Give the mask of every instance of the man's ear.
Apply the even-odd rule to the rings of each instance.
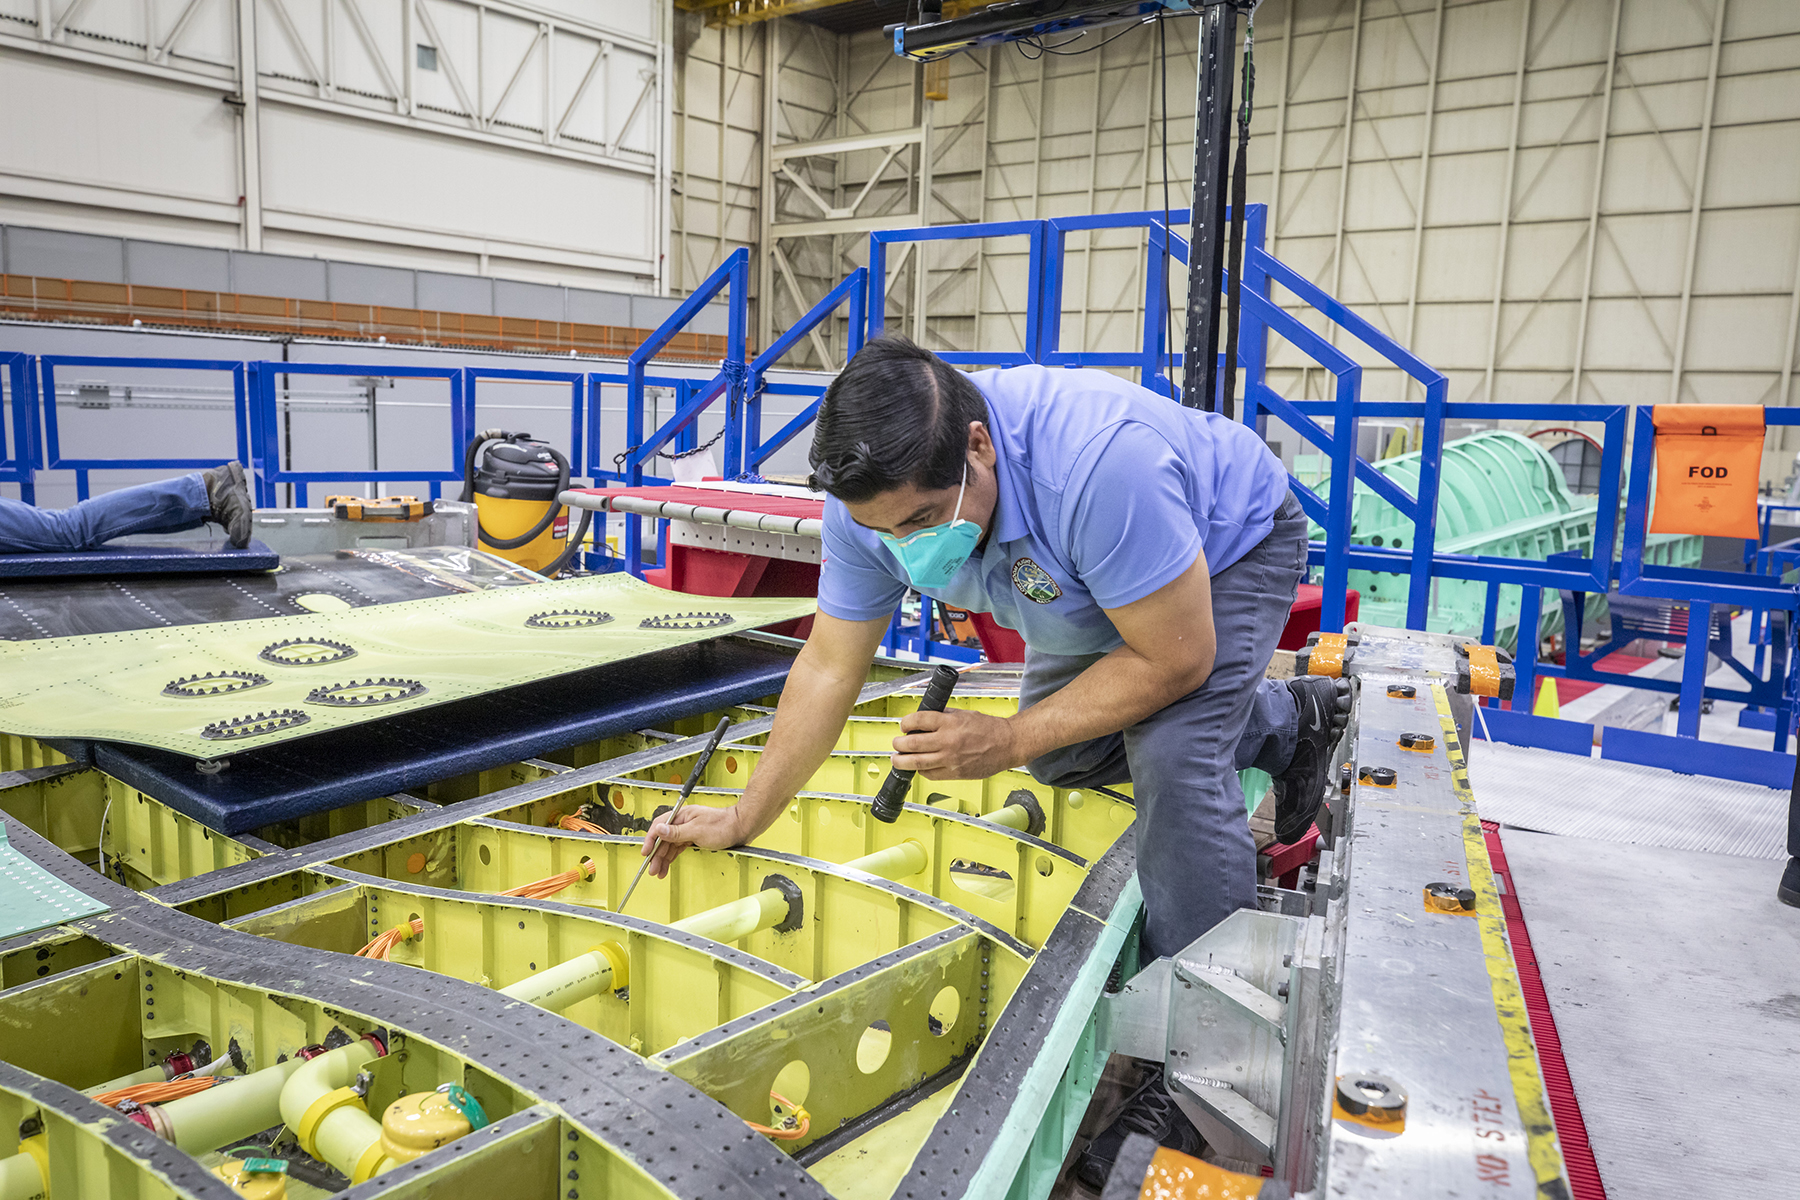
[[[991,468],[997,461],[997,449],[989,432],[984,423],[979,421],[971,421],[969,427],[970,449],[976,454],[978,461]]]

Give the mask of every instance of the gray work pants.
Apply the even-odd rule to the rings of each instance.
[[[1199,688],[1121,732],[1057,749],[1027,764],[1038,782],[1066,789],[1133,782],[1138,873],[1145,901],[1144,958],[1173,954],[1237,909],[1255,905],[1255,853],[1236,770],[1254,766],[1279,775],[1293,752],[1297,708],[1286,685],[1264,679],[1305,568],[1307,521],[1290,494],[1277,515],[1273,532],[1241,559],[1210,578],[1216,651],[1212,673]],[[1021,707],[1040,701],[1069,683],[1101,656],[1056,656],[1027,650]]]

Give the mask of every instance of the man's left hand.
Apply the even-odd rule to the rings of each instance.
[[[913,770],[929,779],[981,779],[1022,764],[1025,758],[1018,745],[1014,727],[1008,720],[963,709],[948,709],[942,712],[916,711],[901,718],[902,736],[893,739],[895,769]]]

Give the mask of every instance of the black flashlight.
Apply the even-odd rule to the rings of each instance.
[[[915,772],[893,768],[872,802],[873,815],[883,823],[893,823],[901,812]],[[941,664],[935,667],[918,709],[922,712],[943,712],[958,679],[958,672],[952,667]]]

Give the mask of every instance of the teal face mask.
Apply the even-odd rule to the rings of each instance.
[[[960,520],[960,505],[966,488],[967,464],[952,519],[949,523],[927,527],[903,538],[895,538],[887,534],[878,535],[903,568],[915,588],[937,588],[946,586],[972,554],[980,539],[980,529],[974,522]]]

